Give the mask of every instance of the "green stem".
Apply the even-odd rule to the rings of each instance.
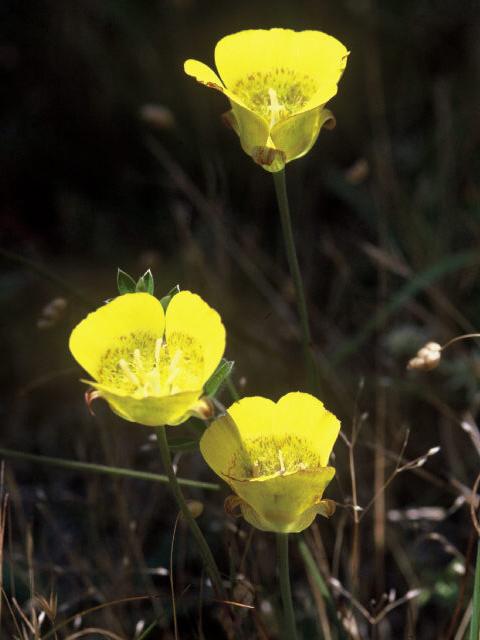
[[[477,544],[477,553],[475,573],[473,597],[472,600],[473,604],[469,640],[479,640],[480,636],[480,538]]]
[[[291,590],[289,568],[288,534],[282,533],[276,533],[277,545],[277,557],[280,586],[284,615],[284,621],[285,637],[289,640],[297,640],[297,636]]]
[[[319,570],[316,562],[309,548],[304,540],[300,540],[299,545],[299,550],[307,570],[326,603],[330,613],[331,621],[335,624],[339,640],[347,640],[346,634],[338,617],[336,607],[329,590],[322,575]]]
[[[224,597],[224,589],[220,573],[212,553],[196,521],[190,511],[183,495],[173,468],[166,433],[166,427],[158,427],[156,430],[160,453],[163,465],[168,478],[171,489],[179,509],[191,532],[196,542],[217,597]]]
[[[313,352],[310,325],[306,300],[303,281],[300,270],[295,244],[286,184],[285,175],[285,171],[281,170],[272,174],[274,181],[276,195],[279,209],[286,253],[291,275],[295,288],[297,308],[300,320],[302,339],[302,343],[308,378],[309,387],[312,392],[316,392],[318,388],[318,375],[317,366]]]
[[[0,448],[0,457],[15,459],[57,467],[72,470],[84,471],[88,473],[94,473],[131,478],[135,479],[153,481],[163,483],[169,483],[169,478],[165,475],[158,474],[130,469],[83,462],[26,453],[20,451],[3,448]],[[216,484],[180,478],[176,478],[179,485],[188,486],[210,490],[218,490],[220,487]]]

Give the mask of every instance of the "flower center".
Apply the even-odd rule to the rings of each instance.
[[[117,343],[103,354],[98,375],[99,382],[119,392],[139,398],[150,396],[165,396],[188,390],[196,390],[202,388],[203,356],[198,343],[192,337],[182,333],[174,333],[169,336],[168,344],[163,338],[147,332],[136,332],[117,339]]]
[[[233,92],[239,96],[247,106],[267,119],[271,126],[293,114],[303,107],[314,94],[316,89],[316,84],[313,78],[295,70],[281,67],[265,72],[255,72],[238,81],[233,88]]]
[[[322,466],[319,455],[311,446],[309,441],[293,434],[280,436],[262,436],[242,440],[242,447],[234,455],[227,475],[232,477],[250,479],[264,476],[289,474],[308,469],[316,469]]]

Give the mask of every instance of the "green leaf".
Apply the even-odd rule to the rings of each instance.
[[[128,293],[132,293],[136,291],[136,284],[133,278],[129,274],[122,270],[123,269],[118,268],[117,273],[117,286],[118,290],[121,295]]]
[[[135,288],[136,292],[144,292],[153,295],[154,293],[154,281],[153,274],[149,268],[138,280]]]
[[[234,366],[234,361],[229,361],[223,358],[221,362],[215,371],[205,385],[204,390],[206,395],[211,397],[216,395],[216,394],[229,376],[230,376]]]
[[[163,308],[165,312],[171,300],[176,294],[180,292],[180,286],[177,284],[163,297],[160,300],[161,303],[163,307]]]

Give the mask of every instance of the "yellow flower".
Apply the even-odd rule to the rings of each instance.
[[[70,350],[75,358],[95,381],[84,381],[96,389],[96,395],[105,399],[115,413],[127,420],[150,426],[178,425],[201,408],[203,386],[219,364],[225,348],[225,330],[219,315],[198,296],[188,291],[182,291],[173,297],[165,313],[159,300],[146,293],[134,293],[122,295],[90,314],[74,328],[70,338]]]
[[[294,392],[284,396],[276,403],[262,397],[247,397],[233,404],[225,415],[214,421],[203,434],[200,443],[201,452],[208,465],[227,482],[237,495],[226,499],[227,511],[240,506],[243,517],[256,528],[266,531],[283,532],[300,532],[311,524],[317,513],[329,517],[333,513],[335,505],[332,501],[322,499],[323,492],[335,474],[334,468],[327,466],[331,451],[340,429],[340,422],[318,399],[306,393]]]
[[[242,31],[222,38],[217,44],[215,50],[215,61],[219,76],[202,62],[190,59],[184,63],[185,72],[207,86],[224,93],[230,101],[232,109],[224,115],[227,121],[237,133],[244,151],[267,170],[273,172],[283,169],[285,163],[301,157],[311,149],[324,125],[335,126],[334,116],[323,105],[337,93],[337,85],[346,65],[348,51],[337,39],[322,32],[310,30],[298,32],[288,29],[275,28],[268,30],[258,29]]]

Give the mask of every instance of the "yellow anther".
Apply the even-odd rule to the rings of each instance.
[[[173,382],[180,372],[179,363],[181,359],[182,355],[182,351],[178,348],[173,357],[169,366],[169,371],[170,373],[167,379],[166,384],[171,386]]]
[[[161,350],[163,346],[163,340],[162,338],[158,338],[155,343],[155,348],[154,355],[155,365],[158,369],[159,363]]]
[[[270,127],[273,127],[276,122],[280,119],[281,104],[279,102],[277,93],[275,89],[269,87],[268,91],[270,102]]]
[[[126,360],[122,358],[122,359],[119,360],[119,365],[122,370],[127,377],[135,386],[139,386],[140,382],[137,376],[131,370],[129,365]]]
[[[141,356],[140,351],[137,347],[134,351],[134,362],[137,369],[137,371],[143,371],[143,364]]]
[[[279,448],[278,452],[278,456],[280,464],[280,475],[283,475],[285,472],[286,471],[285,464],[282,452]]]
[[[145,383],[144,387],[148,392],[147,396],[148,394],[156,395],[160,395],[162,390],[161,387],[160,374],[155,368],[146,374],[145,379]]]

